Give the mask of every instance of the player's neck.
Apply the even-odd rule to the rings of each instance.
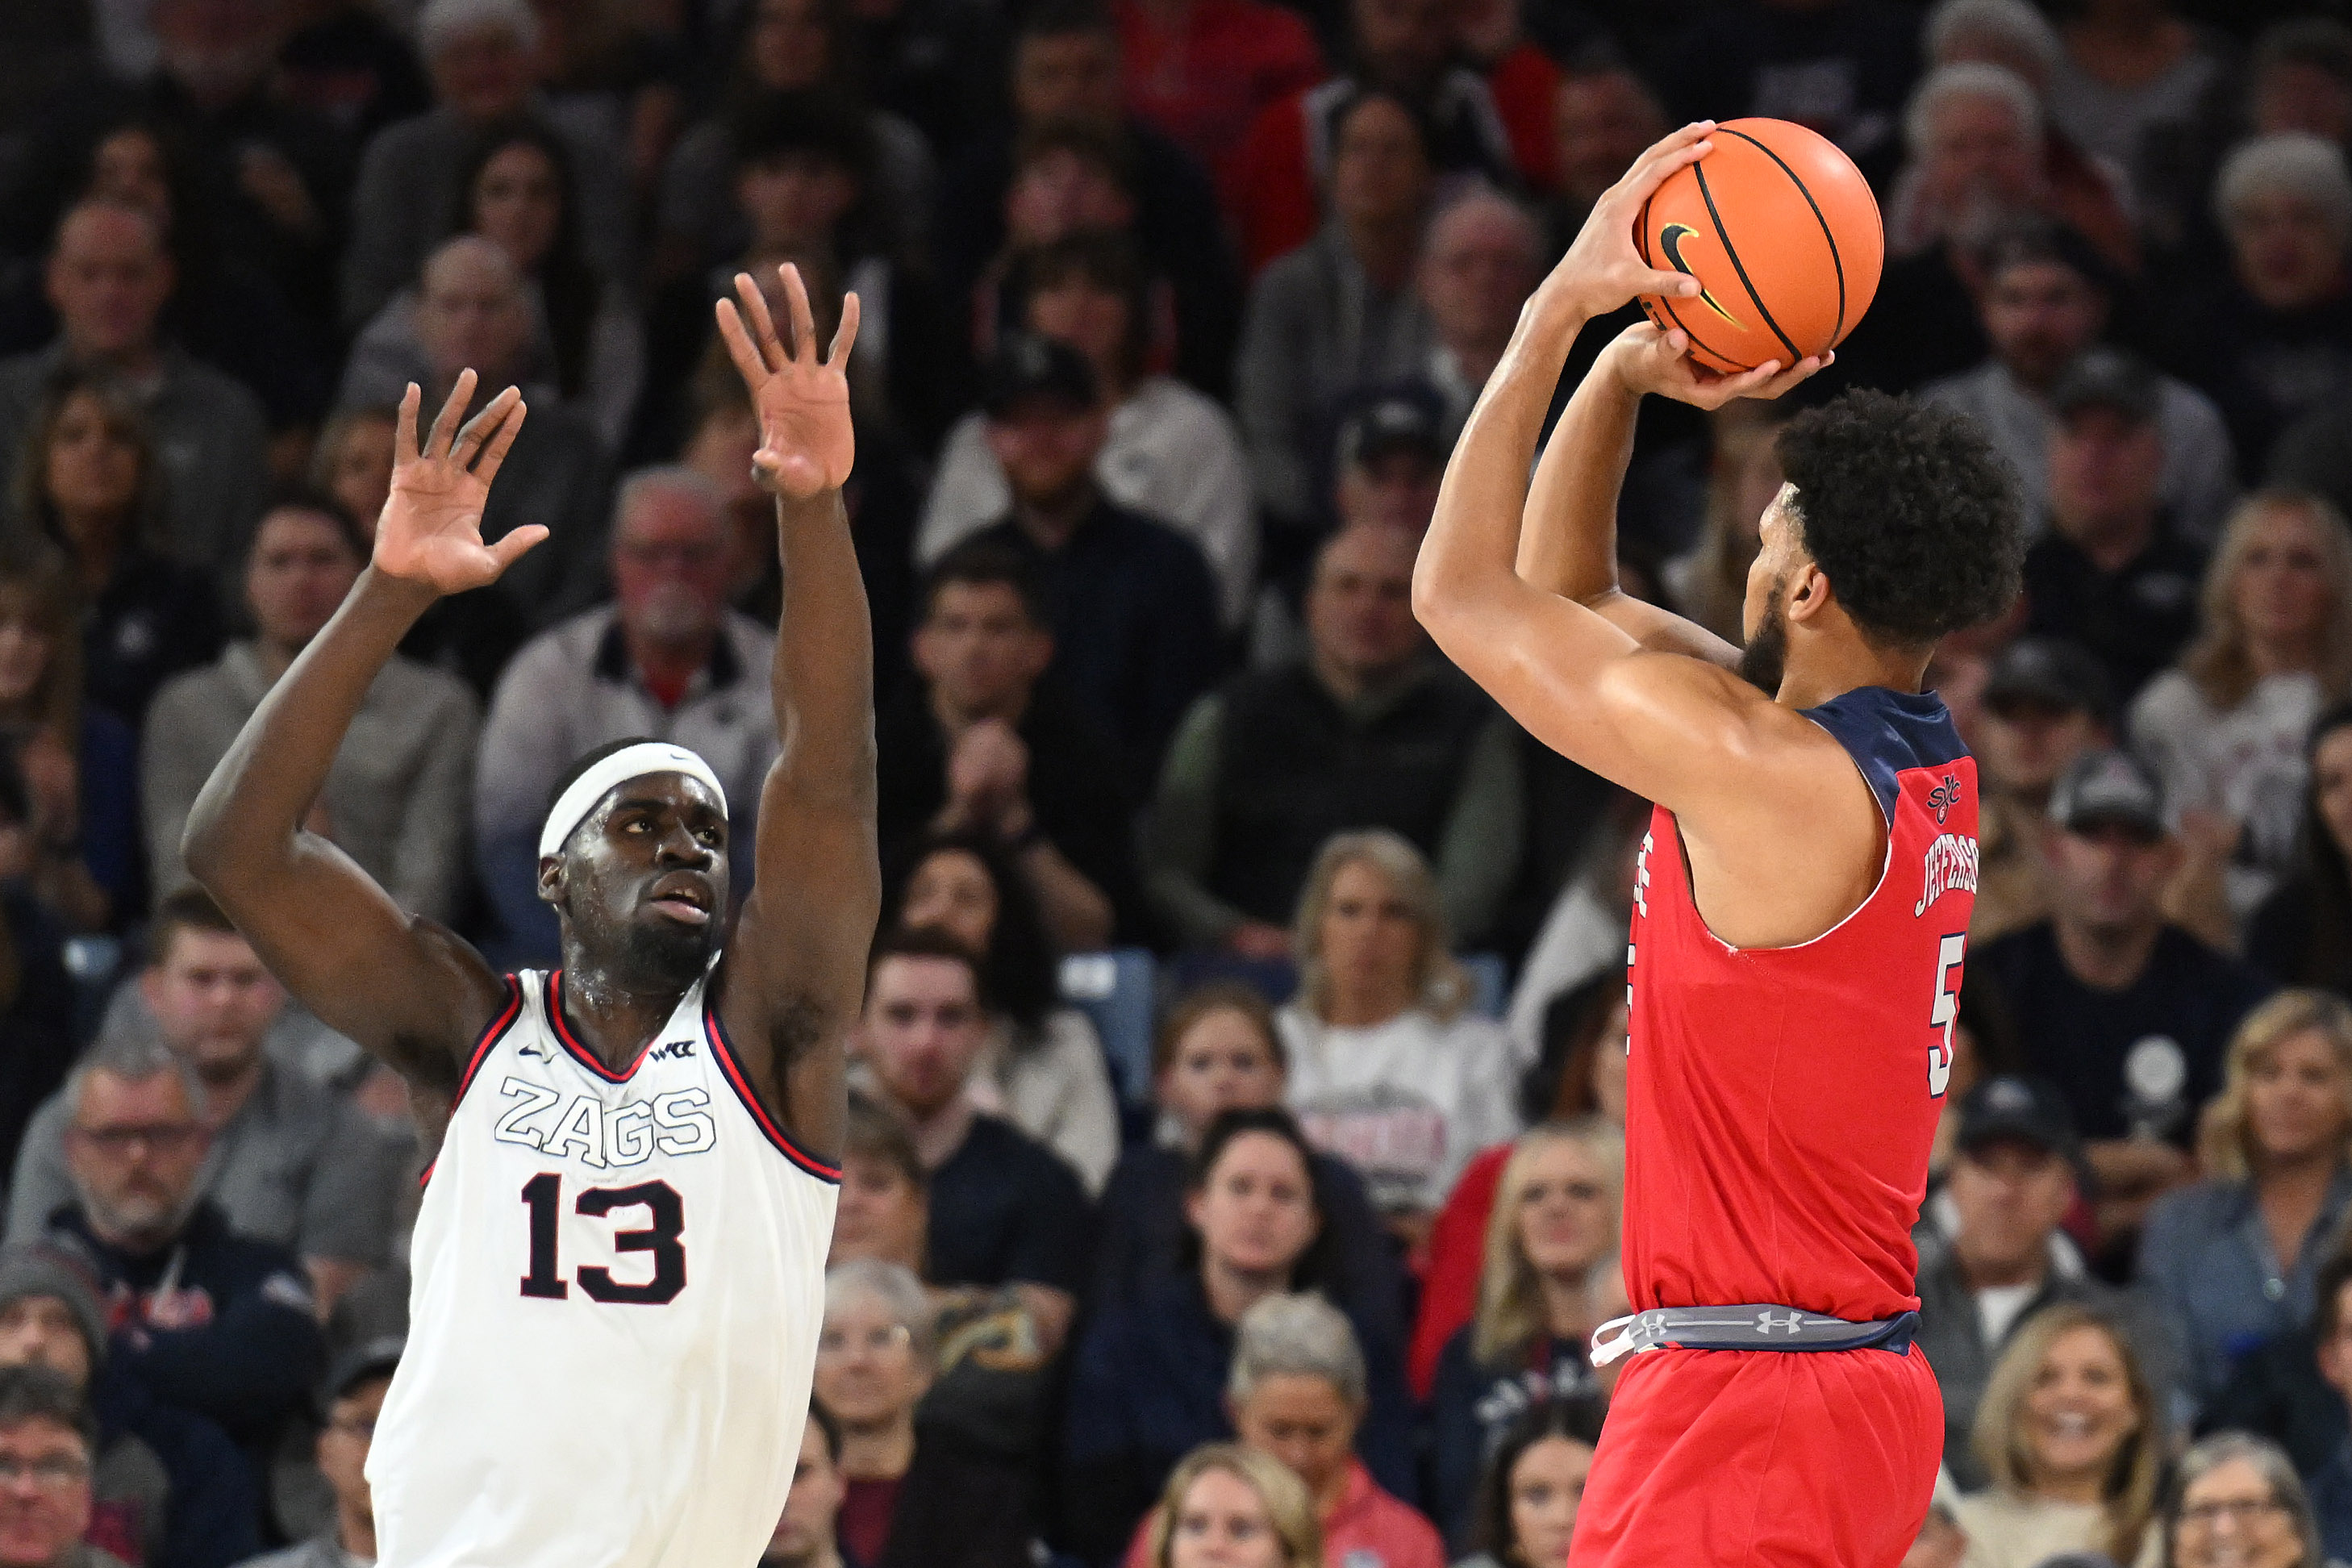
[[[1845,621],[1812,636],[1792,635],[1776,700],[1797,710],[1814,708],[1858,689],[1878,686],[1909,693],[1921,690],[1929,657],[1928,652],[1885,651],[1874,647]],[[1829,613],[1843,616],[1833,605]]]
[[[692,984],[636,988],[567,943],[559,999],[564,1023],[598,1060],[613,1071],[623,1071],[668,1020]]]

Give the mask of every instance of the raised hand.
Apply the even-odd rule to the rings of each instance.
[[[1696,297],[1702,288],[1696,279],[1676,271],[1657,269],[1643,260],[1635,245],[1635,228],[1643,205],[1670,174],[1706,155],[1712,145],[1706,140],[1715,122],[1699,121],[1671,133],[1648,148],[1622,177],[1599,197],[1569,250],[1538,290],[1537,300],[1571,307],[1581,320],[1610,313],[1638,296],[1654,294],[1675,298]]]
[[[1769,361],[1744,373],[1727,375],[1700,365],[1688,356],[1688,338],[1679,328],[1663,333],[1646,321],[1628,328],[1604,350],[1626,388],[1637,394],[1657,394],[1711,411],[1738,398],[1776,399],[1834,361],[1834,353],[1809,357],[1784,370],[1778,361]]]
[[[391,489],[377,525],[372,564],[377,572],[448,595],[487,585],[549,532],[537,524],[516,528],[494,544],[485,545],[480,533],[481,514],[497,473],[527,414],[518,389],[509,386],[461,428],[457,427],[477,384],[474,371],[463,371],[420,448],[415,432],[422,393],[415,383],[409,384],[399,409]]]
[[[839,325],[830,352],[821,359],[816,350],[814,321],[799,268],[787,262],[779,268],[788,304],[792,342],[781,342],[764,296],[750,274],[738,273],[735,287],[742,306],[723,298],[715,306],[719,331],[753,401],[761,427],[761,446],[753,459],[755,479],[771,493],[803,500],[842,486],[854,463],[854,441],[845,371],[860,318],[856,294],[845,294]]]

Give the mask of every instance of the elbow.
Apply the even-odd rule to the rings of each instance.
[[[1449,608],[1455,599],[1442,582],[1442,571],[1433,560],[1433,553],[1425,544],[1412,576],[1411,605],[1415,618],[1433,638],[1442,643],[1449,622]]]
[[[206,797],[201,795],[188,815],[179,843],[180,855],[191,878],[210,890],[216,890],[216,884],[230,858],[223,840],[226,837],[216,811],[209,809]]]

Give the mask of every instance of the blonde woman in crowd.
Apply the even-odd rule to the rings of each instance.
[[[1465,1014],[1468,979],[1453,959],[1433,877],[1420,851],[1392,831],[1371,830],[1336,835],[1318,854],[1299,902],[1293,940],[1299,964],[1299,992],[1276,1017],[1290,1064],[1287,1100],[1314,1144],[1355,1164],[1392,1228],[1417,1245],[1470,1155],[1515,1131],[1511,1052],[1500,1026]]]
[[[2235,948],[2235,929],[2293,868],[2307,772],[2305,743],[2314,718],[2328,704],[2352,693],[2352,532],[2334,507],[2314,495],[2266,489],[2244,499],[2231,513],[2203,580],[2200,634],[2175,668],[2155,678],[2132,704],[2127,725],[2132,747],[2156,769],[2192,855],[2190,872],[2174,888],[2173,917],[2218,944]]]
[[[1591,1316],[1592,1274],[1604,1260],[1614,1261],[1622,1197],[1623,1137],[1619,1124],[1599,1114],[1537,1126],[1519,1137],[1504,1168],[1486,1228],[1475,1318],[1449,1339],[1438,1361],[1433,1403],[1432,1511],[1457,1545],[1463,1541],[1482,1460],[1502,1430],[1528,1405],[1582,1388],[1591,1382],[1584,1348],[1599,1321]]]
[[[2294,988],[2273,996],[2244,1018],[2230,1044],[2221,1091],[2202,1113],[2199,1156],[2206,1178],[2158,1199],[2144,1230],[2139,1262],[2141,1282],[2169,1319],[2198,1384],[2190,1392],[2207,1400],[2226,1383],[2233,1358],[2256,1342],[2305,1326],[2313,1316],[2315,1277],[2352,1203],[2352,1005],[2327,992]]]
[[[1269,1456],[1232,1443],[1215,1443],[1198,1447],[1179,1463],[1169,1479],[1148,1542],[1150,1568],[1322,1568],[1320,1532],[1309,1493],[1296,1475]]]
[[[2322,1568],[2325,1559],[2311,1499],[2287,1454],[2268,1439],[2239,1432],[2221,1432],[2196,1444],[2181,1458],[2163,1521],[2167,1568]]]
[[[2030,1568],[2060,1552],[2102,1552],[2125,1568],[2154,1568],[2162,1559],[2162,1535],[2154,1524],[2165,1441],[2153,1390],[2131,1345],[2113,1322],[2086,1307],[2062,1303],[2041,1311],[2016,1331],[1994,1371],[1976,1419],[1972,1443],[1993,1480],[1990,1488],[1960,1499],[1956,1510],[1969,1543],[1964,1568]]]

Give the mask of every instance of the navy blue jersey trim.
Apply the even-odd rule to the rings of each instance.
[[[505,1005],[494,1019],[486,1026],[471,1054],[449,1104],[449,1117],[453,1119],[458,1105],[470,1087],[491,1049],[511,1026],[519,1016],[522,1002],[522,991],[517,975],[509,972],[503,978],[507,997]],[[427,1183],[438,1155],[419,1175],[420,1188]]]
[[[572,1034],[563,1016],[561,995],[562,971],[550,973],[541,991],[545,1014],[553,1031],[562,1044],[576,1060],[609,1083],[619,1084],[628,1082],[661,1034],[659,1029],[648,1039],[624,1071],[615,1074]]]
[[[1872,788],[1891,828],[1900,791],[1900,774],[1908,770],[1944,766],[1969,755],[1942,699],[1933,691],[1910,693],[1882,687],[1862,687],[1802,712],[1840,742]]]
[[[842,1173],[839,1167],[826,1163],[800,1149],[782,1131],[761,1103],[744,1074],[713,1003],[706,999],[704,1010],[705,1032],[724,1078],[769,1142],[799,1169],[822,1181],[838,1185]]]

